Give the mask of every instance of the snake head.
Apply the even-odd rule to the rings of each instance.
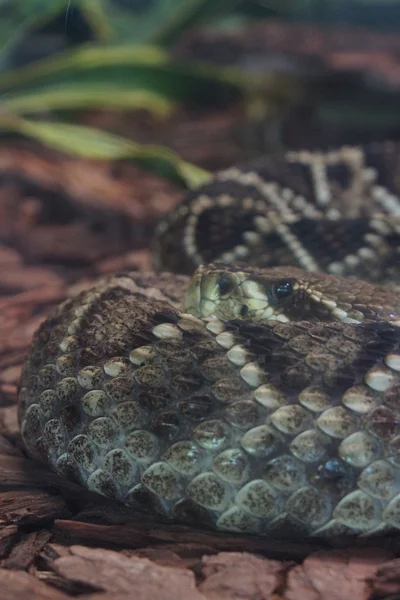
[[[185,310],[198,317],[217,317],[225,320],[237,318],[265,320],[276,320],[284,323],[290,319],[284,313],[285,304],[293,302],[297,288],[296,278],[288,274],[270,273],[266,270],[252,269],[247,268],[243,270],[238,266],[207,265],[198,267],[189,285],[185,300]]]
[[[197,317],[216,317],[224,320],[241,318],[260,321],[269,320],[284,322],[305,319],[315,321],[341,321],[347,323],[358,323],[366,319],[390,321],[400,325],[400,303],[398,294],[378,287],[370,283],[305,271],[292,267],[281,267],[264,269],[239,266],[212,264],[198,267],[188,287],[185,302],[185,310]]]

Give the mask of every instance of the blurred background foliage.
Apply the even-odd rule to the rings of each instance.
[[[261,121],[273,122],[273,117],[299,106],[307,106],[311,96],[323,119],[342,124],[346,121],[370,132],[386,133],[398,125],[398,92],[391,89],[385,97],[383,106],[381,95],[372,92],[366,97],[358,82],[350,78],[343,87],[333,80],[321,90],[311,86],[290,69],[285,72],[228,60],[218,60],[218,56],[194,56],[186,51],[176,51],[189,34],[209,27],[218,42],[219,36],[240,34],[249,24],[279,18],[289,23],[302,22],[372,26],[385,32],[396,31],[400,23],[400,2],[395,0],[78,0],[0,0],[0,131],[5,140],[11,135],[22,135],[59,150],[85,157],[100,159],[126,158],[135,160],[189,187],[196,185],[208,176],[207,170],[189,163],[165,145],[144,143],[121,134],[88,124],[87,113],[98,110],[122,113],[147,113],[157,122],[161,123],[186,107],[202,110],[241,105],[248,121],[254,121],[258,128]],[[269,137],[256,147],[255,152],[274,149]],[[279,131],[275,136],[276,146],[284,145]]]

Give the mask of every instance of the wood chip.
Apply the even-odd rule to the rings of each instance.
[[[37,556],[38,556],[42,549],[51,537],[51,533],[46,530],[41,530],[23,536],[13,547],[7,559],[4,560],[2,564],[2,568],[21,570],[26,570]]]
[[[389,597],[394,600],[400,596],[400,559],[398,558],[386,563],[378,567],[375,578],[371,582],[373,591],[376,596],[380,598],[385,597]]]
[[[289,572],[286,590],[284,596],[285,600],[326,600],[342,600],[346,598],[353,600],[368,600],[371,595],[371,585],[370,581],[374,576],[379,566],[387,560],[390,554],[376,548],[366,550],[319,552],[306,558],[301,566],[297,566]]]
[[[71,596],[65,594],[43,583],[36,578],[24,572],[5,569],[0,569],[0,583],[1,597],[5,600],[71,600]]]
[[[55,496],[40,490],[18,491],[1,492],[0,497],[0,520],[8,524],[14,524],[23,525],[39,523],[46,520],[69,515],[69,511],[63,498],[59,496]]]
[[[208,600],[252,600],[256,598],[260,600],[271,600],[275,591],[281,586],[284,580],[284,574],[289,566],[279,561],[269,560],[247,553],[240,553],[231,552],[227,553],[220,553],[214,556],[203,556],[203,564],[202,573],[205,579],[198,587],[205,594]]]
[[[13,540],[16,536],[18,532],[18,528],[14,525],[7,525],[9,526],[4,526],[0,528],[0,559],[4,557],[10,547]]]
[[[194,575],[188,570],[161,566],[145,558],[131,557],[110,550],[94,549],[82,546],[70,546],[70,556],[57,558],[53,564],[54,570],[65,578],[109,593],[125,595],[136,600],[189,600],[207,600],[207,597],[197,590]]]

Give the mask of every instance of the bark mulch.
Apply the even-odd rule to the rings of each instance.
[[[395,538],[333,547],[313,542],[287,542],[203,531],[133,513],[60,478],[27,458],[22,450],[17,419],[16,398],[17,384],[25,351],[34,331],[53,305],[100,274],[118,270],[149,267],[149,256],[145,249],[153,223],[179,199],[180,193],[172,186],[131,166],[87,163],[33,150],[26,146],[16,146],[11,149],[0,148],[0,598],[7,600],[67,600],[73,598],[96,600],[289,600],[367,600],[400,598],[400,542]]]

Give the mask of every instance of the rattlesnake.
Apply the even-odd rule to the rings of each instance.
[[[222,530],[265,535],[298,536],[370,535],[400,529],[400,302],[398,298],[400,230],[400,151],[390,142],[365,149],[348,147],[328,152],[297,152],[280,159],[268,158],[222,172],[193,192],[158,226],[153,246],[154,267],[163,273],[127,273],[109,277],[58,307],[36,333],[23,368],[19,397],[21,433],[30,455],[45,461],[59,473],[130,506],[145,508],[178,521],[193,522]],[[185,274],[199,266],[191,282]]]

